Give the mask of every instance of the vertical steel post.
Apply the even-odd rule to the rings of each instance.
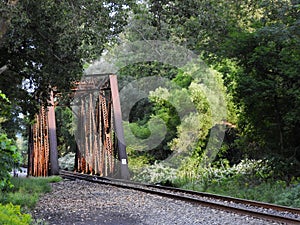
[[[48,106],[48,122],[49,132],[50,152],[50,161],[51,175],[55,175],[59,174],[58,155],[57,149],[57,145],[56,126],[55,117],[54,100],[53,91],[51,91],[50,98],[50,106]]]
[[[122,124],[122,119],[121,108],[118,89],[117,76],[115,75],[110,75],[110,83],[112,96],[113,108],[114,112],[115,130],[117,138],[118,146],[118,151],[121,163],[121,178],[124,179],[129,179],[130,177],[128,166],[128,161],[124,136],[124,132]]]

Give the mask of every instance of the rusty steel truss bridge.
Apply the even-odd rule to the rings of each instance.
[[[129,179],[128,162],[124,137],[124,132],[122,124],[122,117],[118,87],[117,76],[112,74],[99,74],[97,75],[85,75],[83,79],[77,83],[76,87],[73,91],[73,98],[72,109],[75,119],[75,136],[77,145],[75,159],[75,170],[79,172],[94,174],[125,179]],[[28,167],[28,175],[33,176],[47,176],[50,174],[58,174],[57,148],[54,97],[55,93],[51,93],[49,106],[45,107],[41,107],[39,112],[35,117],[35,122],[31,128],[29,142]]]

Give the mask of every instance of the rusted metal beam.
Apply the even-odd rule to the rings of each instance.
[[[128,161],[124,136],[124,132],[122,124],[122,117],[120,101],[118,87],[117,76],[115,75],[110,75],[110,83],[111,89],[114,114],[114,122],[116,137],[117,137],[118,147],[119,158],[121,166],[121,178],[124,179],[129,179],[130,177],[128,166]]]
[[[79,97],[78,126],[79,130],[77,136],[78,141],[77,145],[78,147],[76,155],[76,170],[86,173],[96,173],[105,176],[117,176],[123,179],[129,179],[129,175],[128,162],[124,137],[124,131],[122,125],[122,118],[117,79],[117,75],[108,75],[105,79],[99,80],[93,78],[89,85],[83,85],[76,91],[84,92]],[[30,152],[29,174],[35,176],[47,176],[49,171],[52,176],[59,173],[57,146],[56,128],[53,93],[51,93],[48,109],[41,108],[40,112],[36,117],[36,123],[32,128],[32,148]],[[99,96],[95,100],[96,96],[88,90],[84,94],[85,88],[90,88],[90,84],[94,83],[94,87],[98,87]],[[118,164],[119,168],[115,169],[117,160],[121,161]]]
[[[49,133],[50,153],[50,165],[51,175],[55,175],[59,174],[58,156],[57,147],[56,125],[55,117],[54,100],[53,91],[51,91],[50,98],[50,106],[48,106],[48,123]]]
[[[35,117],[35,124],[31,127],[30,136],[29,151],[28,160],[28,175],[33,176],[48,176],[49,166],[49,144],[47,116],[46,110],[42,105],[39,112]]]
[[[107,98],[103,97],[106,95],[105,94],[104,92],[100,95],[101,110],[102,118],[103,122],[102,120],[103,127],[102,125],[103,130],[102,134],[103,136],[102,141],[103,139],[103,146],[102,151],[104,151],[104,161],[105,169],[104,174],[105,176],[112,175],[113,175],[114,166],[113,151],[113,142],[112,138],[111,113],[110,93],[109,92]]]

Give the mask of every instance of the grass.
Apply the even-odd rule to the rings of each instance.
[[[14,205],[20,205],[23,212],[27,212],[33,209],[37,202],[40,195],[51,191],[51,186],[48,184],[54,182],[58,182],[62,179],[56,175],[51,177],[45,177],[17,178],[12,178],[11,181],[14,187],[10,189],[1,192],[0,199],[0,203],[4,204],[8,204],[10,203]]]
[[[287,171],[283,169],[281,165],[277,168],[278,164],[272,164],[266,160],[250,160],[246,159],[236,165],[230,166],[225,162],[221,165],[210,165],[206,167],[200,167],[191,163],[189,163],[182,168],[176,171],[170,169],[160,164],[156,164],[144,168],[140,173],[133,177],[138,181],[148,183],[158,183],[190,190],[213,193],[221,195],[253,200],[270,203],[298,208],[300,208],[300,177],[294,177],[287,179],[286,178]]]
[[[300,208],[300,177],[292,177],[288,176],[291,165],[288,163],[282,164],[271,158],[262,160],[244,159],[238,164],[230,166],[226,161],[220,161],[219,164],[211,165],[204,167],[194,166],[190,168],[188,163],[184,169],[178,172],[178,176],[173,182],[174,186],[182,188],[228,196],[252,200],[299,208]]]
[[[281,194],[285,192],[286,187],[285,182],[279,181],[275,181],[263,182],[259,184],[254,185],[250,185],[247,183],[243,183],[236,180],[229,180],[225,182],[218,184],[208,186],[206,191],[210,193],[216,193],[229,196],[246,199],[259,201],[271,203],[275,203],[277,197]]]
[[[276,180],[267,180],[257,183],[248,179],[242,176],[238,176],[236,177],[230,177],[222,180],[217,181],[212,180],[204,184],[196,180],[191,181],[187,179],[184,180],[178,179],[174,182],[174,186],[186,189],[205,192],[227,196],[264,202],[287,206],[291,207],[300,208],[300,179],[296,180],[287,186],[286,181]]]

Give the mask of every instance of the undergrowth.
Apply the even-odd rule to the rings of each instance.
[[[25,225],[30,224],[32,220],[30,215],[21,213],[20,206],[16,206],[10,203],[11,204],[4,205],[0,204],[0,224],[7,225]]]
[[[136,181],[148,183],[157,183],[192,190],[212,193],[246,199],[271,203],[293,207],[300,208],[300,178],[282,179],[280,178],[285,178],[277,172],[278,168],[274,167],[268,160],[242,160],[239,164],[231,166],[225,161],[221,162],[217,165],[209,165],[204,168],[197,166],[195,161],[188,162],[186,166],[176,170],[172,168],[163,166],[162,164],[156,164],[144,168],[140,173],[135,175],[134,178]]]
[[[50,187],[49,183],[53,182],[57,182],[61,180],[61,178],[56,176],[51,177],[21,178],[12,178],[11,181],[13,187],[6,190],[2,191],[0,198],[0,202],[4,204],[12,203],[14,205],[20,205],[23,210],[30,210],[34,208],[37,201],[40,195],[51,191],[51,187]]]
[[[41,194],[46,193],[51,191],[51,187],[49,183],[61,181],[62,178],[57,176],[48,177],[16,178],[15,177],[11,178],[11,182],[13,186],[8,188],[1,191],[0,198],[0,224],[11,225],[20,225],[37,224],[41,224],[37,221],[33,221],[29,213],[32,209],[33,210]]]

